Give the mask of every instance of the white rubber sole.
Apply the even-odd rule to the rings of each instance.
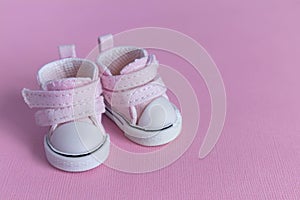
[[[107,158],[109,154],[110,144],[110,140],[109,135],[107,135],[106,140],[98,149],[93,152],[89,154],[80,156],[72,157],[64,155],[59,154],[53,151],[48,144],[47,139],[47,134],[44,138],[44,146],[47,159],[50,164],[55,167],[61,170],[71,172],[80,172],[89,170],[94,168],[102,164]]]
[[[128,121],[127,121],[120,115],[107,107],[106,106],[106,111],[105,113],[111,120],[115,122],[118,127],[123,131],[125,136],[130,140],[138,144],[145,146],[157,146],[166,144],[172,141],[177,138],[181,131],[182,125],[182,118],[180,113],[178,109],[174,106],[176,113],[177,118],[176,122],[167,128],[160,130],[155,131],[151,130],[143,130],[142,128],[135,126],[130,125]]]

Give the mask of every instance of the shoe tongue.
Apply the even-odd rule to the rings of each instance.
[[[90,73],[91,69],[87,69],[84,65],[80,67],[76,75],[76,77],[65,78],[48,81],[46,84],[46,90],[50,90],[48,91],[55,90],[63,90],[70,89],[82,86],[87,84],[87,83],[91,82],[92,78],[88,76],[92,74],[95,72]]]
[[[66,78],[54,80],[50,81],[46,83],[46,90],[50,91],[55,90],[64,90],[71,89],[82,86],[90,82],[92,80],[89,78],[81,78],[83,77],[78,78],[73,77],[71,78]]]
[[[148,63],[150,59],[148,58],[150,58],[148,55],[147,57],[139,58],[140,59],[135,59],[135,61],[130,63],[123,68],[120,72],[121,76],[123,74],[126,74],[137,71],[147,66]]]

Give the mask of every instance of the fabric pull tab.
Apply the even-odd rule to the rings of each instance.
[[[59,46],[59,54],[61,59],[66,58],[72,58],[76,57],[75,45],[63,45]]]
[[[102,52],[113,47],[114,45],[113,39],[113,35],[111,34],[107,34],[109,35],[100,36],[98,39],[99,47],[99,51]]]

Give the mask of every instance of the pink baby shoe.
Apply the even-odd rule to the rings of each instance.
[[[100,69],[102,85],[103,85],[103,95],[105,99],[106,111],[106,115],[117,124],[120,129],[124,132],[125,136],[135,143],[146,146],[155,146],[165,144],[175,139],[181,131],[182,123],[182,118],[178,108],[170,102],[166,93],[167,89],[157,71],[159,64],[154,55],[148,55],[147,51],[140,48],[128,46],[113,47],[113,35],[107,35],[99,38],[99,44],[100,54],[97,59],[97,63]]]
[[[101,123],[101,116],[105,109],[102,94],[102,87],[98,75],[98,68],[95,63],[84,59],[76,58],[74,45],[59,46],[60,55],[61,59],[47,64],[40,69],[37,77],[41,90],[35,90],[23,89],[22,94],[26,103],[31,108],[37,108],[39,109],[35,114],[36,123],[41,126],[49,126],[49,132],[44,138],[44,146],[47,159],[51,165],[62,170],[74,172],[85,171],[94,168],[104,162],[108,156],[109,152],[110,140]]]

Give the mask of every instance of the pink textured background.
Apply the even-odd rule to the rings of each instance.
[[[300,199],[300,96],[299,92],[300,54],[300,2],[296,0],[264,0],[242,1],[238,0],[164,1],[113,1],[53,0],[48,3],[36,0],[21,1],[11,0],[1,0],[0,5],[0,89],[0,199],[193,199]],[[95,46],[97,36],[108,33],[116,33],[129,29],[144,26],[157,26],[175,29],[193,37],[207,49],[217,64],[222,74],[227,91],[228,103],[227,121],[218,144],[208,157],[203,160],[197,158],[200,144],[207,129],[210,115],[208,92],[201,77],[190,71],[185,72],[186,63],[174,62],[174,68],[184,73],[196,90],[201,110],[201,123],[198,134],[190,149],[178,160],[167,168],[148,174],[125,174],[103,166],[85,173],[72,174],[59,171],[48,165],[44,155],[42,139],[46,129],[35,126],[32,111],[23,103],[20,93],[22,87],[36,88],[35,74],[42,65],[57,58],[57,45],[75,43],[79,55],[83,57]],[[104,124],[111,133],[118,130],[105,118]],[[172,64],[167,55],[162,55],[164,63]],[[117,141],[122,144],[122,138]]]

